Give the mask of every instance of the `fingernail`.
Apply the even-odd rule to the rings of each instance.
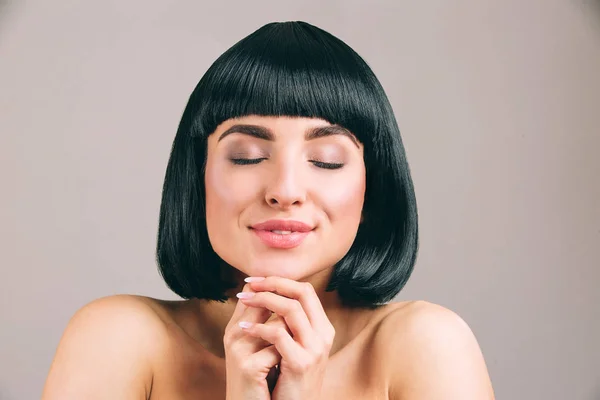
[[[237,324],[242,328],[250,328],[253,324],[254,323],[243,321],[241,321]]]
[[[248,277],[243,280],[248,283],[253,282],[257,282],[261,281],[265,279],[264,277]]]
[[[252,292],[240,292],[236,294],[236,297],[240,299],[248,299],[254,296],[256,294]]]

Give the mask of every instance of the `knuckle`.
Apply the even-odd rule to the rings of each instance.
[[[303,296],[304,295],[310,295],[314,293],[315,293],[315,291],[313,285],[309,282],[303,282],[302,289],[301,288]]]
[[[284,338],[288,335],[288,333],[286,329],[284,327],[280,326],[281,327],[276,328],[275,332],[275,336],[277,340],[280,340]]]
[[[305,373],[308,372],[311,367],[314,363],[312,359],[312,357],[307,357],[301,360],[297,360],[294,364],[295,370],[301,373]]]
[[[331,348],[333,344],[333,337],[328,337],[324,339],[324,344],[326,349],[331,349]]]
[[[226,330],[223,337],[223,342],[226,347],[228,347],[232,344],[234,340],[231,329],[227,330]]]
[[[315,341],[311,350],[311,355],[317,358],[322,356],[329,351],[328,350],[329,347],[325,339],[321,338],[320,338]]]
[[[224,336],[223,341],[224,348],[230,350],[234,350],[235,352],[236,347],[239,347],[237,338],[232,335],[227,335],[229,336]]]
[[[278,338],[282,337],[284,334],[288,334],[288,328],[285,322],[278,323],[280,324],[275,325],[275,337]]]
[[[301,303],[297,300],[293,299],[290,304],[290,310],[288,311],[295,312],[299,312],[303,310]]]
[[[251,358],[245,358],[245,359],[239,360],[238,364],[240,370],[244,375],[249,376],[255,373],[256,368]]]
[[[328,334],[326,336],[326,343],[330,346],[332,345],[336,334],[335,329],[332,327],[331,327]]]

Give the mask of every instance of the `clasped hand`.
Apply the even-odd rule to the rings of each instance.
[[[309,283],[296,281],[276,276],[263,278],[246,278],[253,292],[239,292],[238,297],[247,307],[259,307],[272,311],[285,322],[286,328],[280,324],[246,323],[238,320],[238,324],[245,334],[262,339],[274,345],[281,358],[279,365],[279,375],[271,396],[272,400],[296,400],[319,399],[330,351],[335,334],[334,328],[328,319],[313,286]]]

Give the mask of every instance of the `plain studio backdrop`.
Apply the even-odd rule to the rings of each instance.
[[[4,400],[39,399],[58,341],[71,315],[87,302],[102,296],[125,292],[174,300],[157,272],[154,256],[161,190],[170,149],[182,111],[194,86],[215,59],[237,41],[270,21],[305,20],[338,36],[362,55],[381,81],[395,110],[413,175],[420,216],[420,252],[414,273],[397,300],[424,299],[453,309],[469,323],[480,343],[498,399],[600,400],[600,141],[600,13],[591,2],[562,0],[460,1],[244,1],[234,2],[118,1],[88,2],[31,0],[0,3],[0,241],[1,245],[0,312],[0,398]]]

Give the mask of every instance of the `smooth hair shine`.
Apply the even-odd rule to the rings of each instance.
[[[159,270],[170,289],[183,298],[194,298],[226,301],[225,291],[237,286],[220,272],[224,262],[214,251],[210,243],[206,227],[204,174],[207,151],[207,137],[225,120],[249,115],[321,118],[333,124],[339,124],[354,133],[364,146],[364,159],[366,170],[366,188],[362,221],[350,250],[335,266],[327,291],[337,290],[342,303],[347,306],[372,308],[391,301],[405,285],[413,270],[419,246],[417,205],[412,180],[399,129],[390,103],[380,83],[367,63],[352,49],[342,41],[324,30],[303,21],[270,22],[233,45],[211,65],[192,92],[177,129],[166,171],[161,201],[156,254]]]

